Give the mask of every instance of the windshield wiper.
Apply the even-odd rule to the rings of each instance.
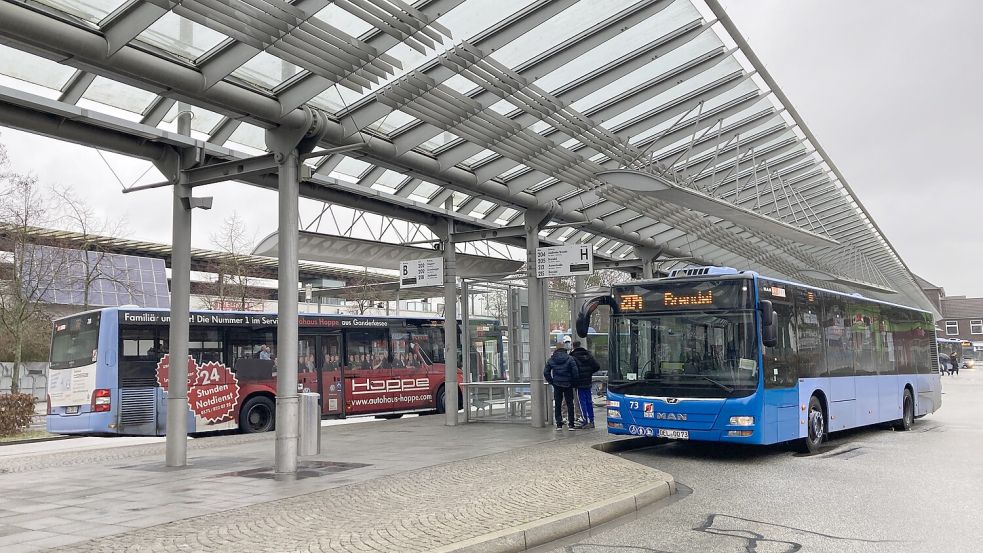
[[[648,379],[643,379],[627,381],[615,382],[609,383],[608,388],[617,388],[632,387],[643,384],[648,384],[661,383],[663,380],[656,378],[652,378]]]
[[[719,387],[728,393],[733,393],[734,389],[716,380],[704,375],[692,375],[697,376]]]

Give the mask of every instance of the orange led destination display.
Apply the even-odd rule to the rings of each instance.
[[[713,305],[713,290],[707,290],[698,292],[694,294],[675,294],[671,292],[665,292],[663,295],[663,302],[666,307],[707,305]]]
[[[621,296],[620,307],[621,311],[639,311],[644,309],[644,305],[642,296],[638,294],[625,294]]]
[[[753,308],[753,287],[748,279],[734,279],[719,281],[699,280],[693,283],[682,279],[667,279],[663,281],[641,284],[626,284],[613,287],[613,293],[621,312],[629,313],[669,311],[688,311]]]

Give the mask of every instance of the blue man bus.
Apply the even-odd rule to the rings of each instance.
[[[170,362],[168,351],[170,313],[166,310],[115,306],[86,312],[54,320],[48,379],[48,431],[60,434],[111,434],[157,436],[166,434],[166,399]],[[323,417],[370,415],[388,418],[407,413],[443,412],[445,403],[443,319],[305,314],[299,316],[298,359],[298,391],[321,393]],[[277,366],[285,360],[277,359],[277,314],[200,311],[190,314],[188,373],[188,432],[237,429],[246,433],[270,431],[274,427]],[[501,351],[502,330],[496,320],[472,320],[472,333]],[[461,367],[460,348],[457,363]]]
[[[612,314],[607,424],[610,433],[669,438],[757,444],[771,444],[796,440],[809,452],[817,451],[829,432],[888,422],[903,430],[911,429],[914,419],[935,411],[941,406],[941,387],[933,319],[930,312],[766,277],[719,266],[675,270],[666,278],[613,285],[612,294],[587,301],[578,320],[578,335],[588,327],[591,315],[599,305],[610,305]]]

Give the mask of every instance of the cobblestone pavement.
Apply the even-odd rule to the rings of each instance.
[[[162,467],[163,447],[156,445],[127,447],[0,460],[0,504],[0,551],[11,553],[66,546],[65,551],[424,551],[553,515],[670,478],[665,474],[592,449],[590,445],[609,438],[602,430],[562,434],[523,425],[479,424],[445,427],[436,416],[327,428],[322,431],[323,454],[305,460],[312,468],[293,482],[260,477],[272,464],[272,436],[217,436],[190,441],[190,467],[175,470]]]
[[[200,551],[424,551],[496,531],[511,528],[597,502],[597,498],[624,494],[665,478],[663,473],[593,450],[584,439],[525,447],[514,451],[455,462],[316,493],[174,522],[107,538],[81,543],[60,551],[85,552]]]

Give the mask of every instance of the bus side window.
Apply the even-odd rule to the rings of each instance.
[[[795,385],[797,376],[796,338],[795,315],[791,296],[792,289],[785,284],[786,298],[778,297],[766,298],[771,300],[776,314],[775,324],[777,340],[776,347],[764,347],[764,376],[765,386],[771,388],[785,388]]]
[[[799,378],[827,377],[822,344],[822,335],[820,323],[820,298],[817,292],[797,287],[795,295],[796,307],[796,340],[798,348]]]
[[[843,376],[854,376],[853,351],[853,345],[851,327],[851,321],[844,298],[831,294],[824,294],[822,318],[823,334],[828,372],[830,377]]]

